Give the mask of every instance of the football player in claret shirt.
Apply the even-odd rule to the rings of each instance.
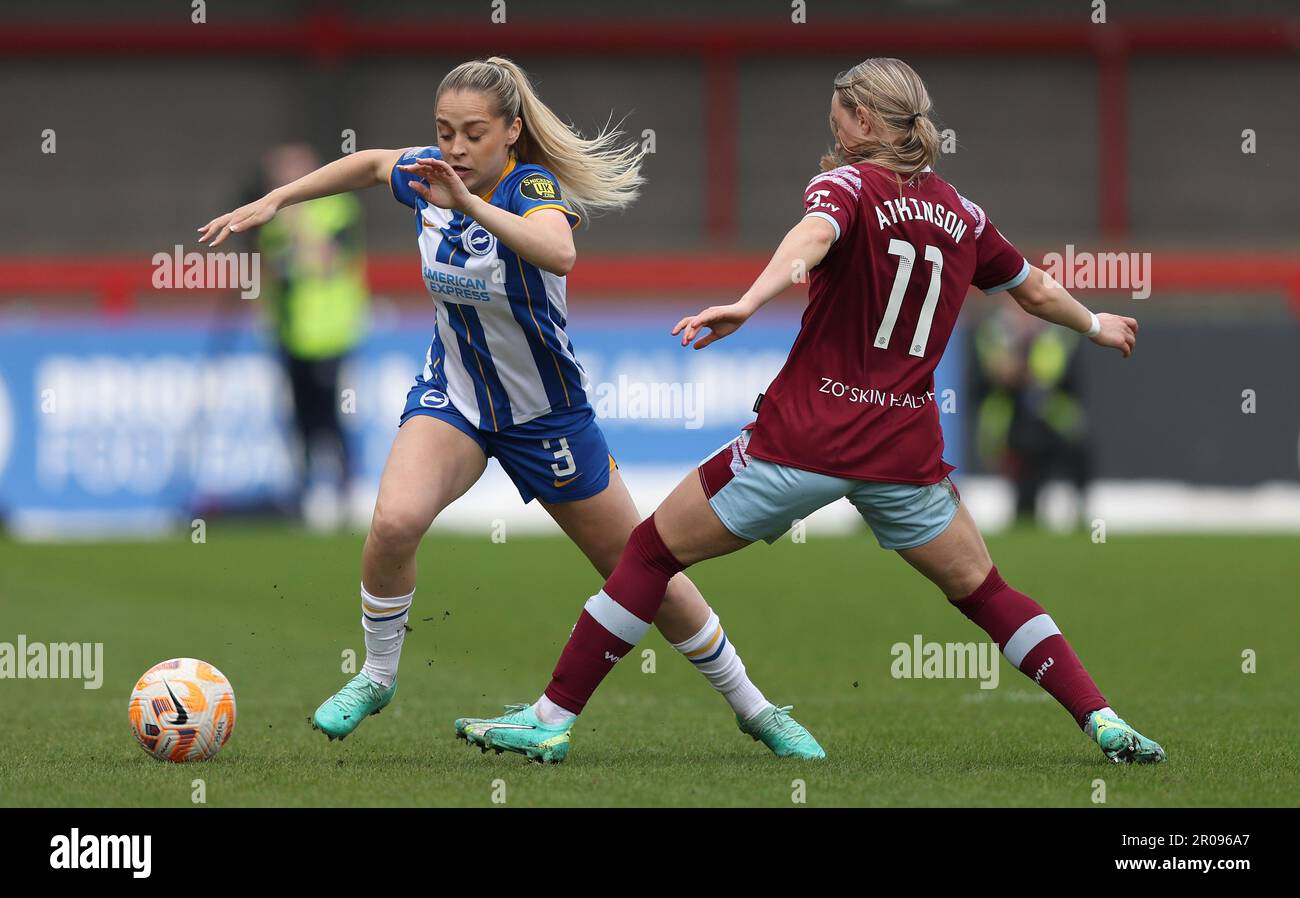
[[[585,606],[540,702],[499,719],[507,725],[489,732],[488,743],[545,761],[567,752],[571,725],[608,671],[641,638],[658,612],[666,582],[693,563],[739,550],[758,540],[775,541],[797,520],[840,498],[849,498],[884,548],[893,550],[940,588],[954,606],[990,635],[1010,663],[1053,696],[1112,762],[1163,762],[1164,750],[1116,716],[1050,615],[1036,601],[1008,585],[993,565],[981,536],[949,478],[932,378],[971,284],[987,293],[1009,292],[1025,312],[1086,334],[1095,344],[1131,354],[1138,326],[1132,318],[1092,313],[1025,260],[979,207],[931,169],[940,145],[928,94],[919,76],[899,59],[868,59],[835,79],[831,107],[834,149],[804,192],[805,216],[785,237],[766,268],[739,301],[683,318],[671,332],[699,350],[730,334],[790,284],[792,271],[809,271],[809,302],[787,361],[761,400],[756,420],[728,445],[689,474],[651,516],[636,528],[613,574]]]
[[[566,276],[577,260],[572,233],[584,211],[627,207],[637,196],[642,155],[634,145],[619,145],[620,132],[608,129],[588,140],[573,132],[535,93],[525,72],[508,59],[495,57],[461,64],[444,78],[434,99],[438,144],[401,150],[365,150],[343,157],[200,228],[202,240],[217,246],[229,233],[265,224],[284,206],[346,191],[387,184],[396,200],[411,209],[424,278],[437,318],[423,368],[411,387],[382,479],[362,559],[361,606],[366,652],[363,670],[317,708],[311,723],[332,738],[344,738],[390,702],[396,690],[399,658],[416,584],[416,549],[436,516],[480,479],[489,457],[496,457],[526,502],[536,498],[603,576],[610,574],[640,517],[601,432],[588,397],[589,381],[567,334]],[[742,730],[780,756],[823,758],[815,738],[756,687],[716,616],[689,578],[673,577],[657,621],[662,633],[727,700]],[[481,747],[486,729],[471,718],[455,721],[455,734]]]

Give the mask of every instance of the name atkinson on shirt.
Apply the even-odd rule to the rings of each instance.
[[[960,242],[967,230],[967,225],[954,211],[946,209],[942,204],[909,197],[889,199],[873,207],[877,217],[879,229],[895,226],[907,221],[928,222],[949,234],[955,242]]]

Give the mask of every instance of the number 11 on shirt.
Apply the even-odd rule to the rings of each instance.
[[[888,254],[899,256],[899,265],[891,290],[885,314],[877,333],[873,345],[877,348],[887,348],[891,338],[915,261],[916,249],[910,242],[891,238],[888,248]],[[931,278],[911,344],[910,355],[917,357],[923,356],[939,296],[943,264],[942,254],[936,246],[928,245],[924,247],[924,259],[931,263]]]

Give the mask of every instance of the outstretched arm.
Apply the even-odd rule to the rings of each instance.
[[[709,307],[696,315],[684,318],[673,328],[672,335],[682,334],[682,346],[689,345],[705,327],[711,331],[694,343],[694,349],[701,349],[713,342],[734,332],[759,309],[791,285],[797,271],[807,271],[821,262],[836,238],[835,226],[820,216],[807,216],[789,231],[762,272],[741,299],[730,305]]]
[[[1007,291],[1026,312],[1050,323],[1064,326],[1085,334],[1096,344],[1120,350],[1125,359],[1131,354],[1135,345],[1138,323],[1132,318],[1103,313],[1095,316],[1066,290],[1037,267],[1030,266],[1030,274],[1020,285]]]
[[[267,194],[258,200],[213,219],[200,228],[200,244],[211,240],[210,246],[214,247],[222,243],[231,232],[241,232],[266,223],[283,207],[317,198],[388,183],[389,174],[403,151],[376,149],[359,151],[337,159],[302,177]]]

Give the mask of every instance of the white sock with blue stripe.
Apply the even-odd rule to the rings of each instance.
[[[741,719],[748,721],[772,705],[748,677],[743,662],[723,630],[718,615],[711,610],[708,621],[699,632],[685,641],[674,645],[705,677],[720,693]]]
[[[361,672],[374,682],[386,688],[391,686],[396,678],[409,610],[413,600],[414,590],[408,595],[390,598],[382,598],[371,595],[362,583],[361,588],[362,610],[362,624],[365,635],[366,658]]]

